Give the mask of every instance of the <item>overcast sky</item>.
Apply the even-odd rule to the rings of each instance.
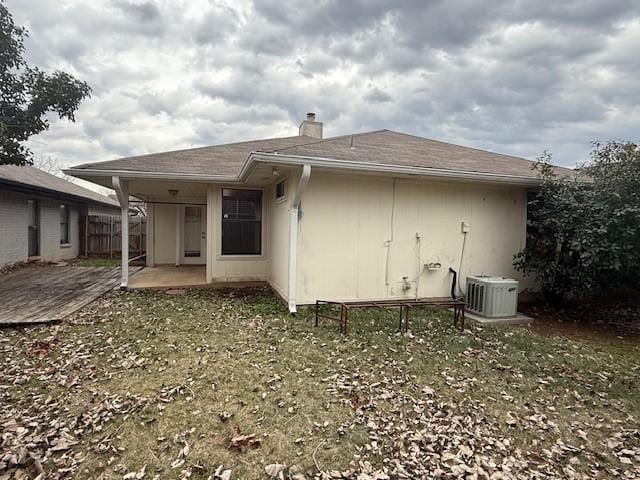
[[[489,0],[394,1],[210,0],[5,0],[16,21],[29,29],[28,60],[45,70],[63,69],[90,83],[93,95],[80,106],[75,124],[55,120],[50,131],[38,136],[30,145],[37,154],[55,156],[63,166],[146,153],[266,137],[295,135],[305,112],[313,110],[325,125],[325,137],[385,128],[533,159],[550,149],[557,164],[573,165],[587,158],[591,140],[638,139],[640,130],[640,4],[639,0],[511,1]]]

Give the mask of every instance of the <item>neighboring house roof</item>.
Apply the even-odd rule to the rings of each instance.
[[[142,173],[239,177],[247,168],[247,163],[251,156],[261,157],[265,154],[275,161],[287,158],[315,159],[323,162],[322,166],[356,166],[364,170],[382,166],[390,171],[392,167],[403,168],[411,173],[450,172],[452,177],[462,173],[535,180],[539,173],[532,169],[534,162],[521,158],[447,143],[388,130],[379,130],[364,133],[321,139],[304,136],[268,139],[137,156],[78,166],[68,171],[72,174],[82,176],[83,171],[102,172]],[[559,174],[575,175],[574,170],[557,167]]]
[[[0,186],[4,185],[16,188],[26,189],[32,191],[36,191],[40,190],[50,194],[55,194],[105,206],[119,208],[119,203],[105,196],[90,190],[34,167],[28,166],[4,165],[0,165]]]

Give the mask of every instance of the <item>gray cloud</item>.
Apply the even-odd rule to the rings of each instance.
[[[140,3],[135,3],[124,0],[116,0],[112,3],[117,7],[120,8],[124,13],[140,21],[147,23],[158,20],[161,16],[160,12],[156,4],[151,1],[147,1]]]
[[[633,139],[640,130],[640,4],[635,0],[569,0],[549,3],[536,0],[369,0],[345,1],[267,0],[195,0],[179,4],[171,0],[103,0],[90,3],[80,0],[6,0],[17,22],[29,27],[28,59],[42,68],[67,70],[93,85],[93,96],[81,105],[76,124],[54,120],[50,131],[39,136],[31,146],[38,154],[53,155],[66,165],[150,152],[263,137],[293,135],[305,111],[316,111],[329,136],[371,129],[386,128],[531,158],[551,149],[557,162],[570,165],[587,158],[591,140]]]
[[[380,103],[389,102],[393,99],[391,95],[377,87],[371,87],[365,94],[363,98],[367,101],[375,103]]]

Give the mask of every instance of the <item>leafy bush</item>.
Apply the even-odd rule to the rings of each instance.
[[[595,144],[590,161],[580,169],[580,174],[575,176],[560,175],[550,162],[551,156],[546,152],[536,165],[542,181],[540,189],[529,204],[529,215],[527,247],[515,257],[515,267],[527,275],[531,274],[536,276],[547,299],[555,303],[600,294],[608,290],[620,288],[638,289],[640,283],[640,146],[631,142],[611,142],[604,144]]]

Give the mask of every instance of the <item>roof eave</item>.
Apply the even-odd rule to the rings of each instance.
[[[187,174],[162,172],[154,172],[130,170],[110,170],[83,168],[75,168],[63,170],[63,173],[77,178],[86,179],[93,177],[120,177],[130,179],[151,179],[168,180],[166,179],[177,180],[206,182],[231,181],[237,181],[237,176],[219,175]]]
[[[465,181],[480,181],[494,183],[511,184],[534,187],[540,185],[540,180],[535,177],[516,176],[510,175],[468,171],[397,165],[393,165],[370,162],[361,162],[341,160],[330,158],[286,155],[275,153],[252,152],[249,157],[255,162],[260,162],[287,165],[299,165],[308,164],[315,167],[354,171],[420,176]],[[241,171],[240,178],[247,177],[254,165],[247,162]]]
[[[119,177],[131,179],[141,179],[176,180],[202,182],[242,183],[247,180],[256,163],[266,163],[284,165],[301,165],[308,164],[312,166],[330,169],[427,177],[463,181],[479,181],[493,183],[517,185],[534,187],[540,185],[540,179],[533,177],[435,168],[384,164],[369,162],[360,162],[334,159],[330,158],[280,154],[253,151],[249,154],[238,175],[211,175],[123,170],[110,170],[83,168],[69,168],[63,173],[79,178],[87,179],[93,177]]]
[[[119,209],[118,205],[113,204],[75,194],[35,185],[32,185],[21,182],[14,181],[6,179],[0,179],[0,184],[11,190],[26,194],[41,195],[50,198],[59,199],[74,202],[80,204],[92,204],[115,209]]]

